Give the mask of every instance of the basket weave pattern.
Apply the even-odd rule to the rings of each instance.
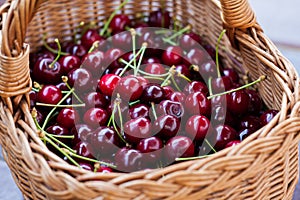
[[[87,1],[75,0],[39,0],[8,0],[0,9],[2,19],[1,24],[0,85],[0,142],[3,147],[3,153],[17,184],[27,199],[137,199],[192,199],[292,199],[293,192],[298,180],[298,144],[300,136],[299,97],[299,79],[293,66],[264,34],[256,20],[255,15],[246,0],[165,0],[165,6],[172,16],[184,24],[190,23],[196,31],[202,34],[209,43],[214,46],[223,27],[227,28],[227,36],[222,41],[222,46],[226,48],[220,52],[226,66],[235,68],[242,76],[247,75],[254,80],[265,74],[268,78],[258,85],[259,92],[268,107],[280,110],[279,114],[268,124],[234,148],[225,149],[205,159],[180,163],[161,169],[125,174],[119,173],[103,174],[89,172],[68,164],[56,155],[49,151],[37,135],[37,130],[30,114],[28,92],[31,87],[29,72],[29,51],[34,52],[42,43],[43,34],[47,33],[47,39],[59,38],[61,42],[70,40],[77,30],[80,23],[94,21],[99,27],[103,26],[103,22],[122,1],[118,0],[91,0]],[[162,0],[135,0],[128,3],[121,11],[133,16],[138,12],[147,13],[160,7]]]

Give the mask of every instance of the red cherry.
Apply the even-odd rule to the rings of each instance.
[[[179,41],[180,45],[180,47],[187,51],[191,49],[192,48],[194,48],[201,45],[202,41],[202,40],[201,36],[193,32],[191,32],[186,34],[185,34],[181,36]]]
[[[184,87],[184,92],[187,94],[191,94],[196,92],[200,92],[206,95],[208,94],[208,88],[205,83],[198,81],[193,81],[189,83]]]
[[[98,78],[102,75],[102,73],[106,66],[103,64],[104,60],[104,54],[102,51],[98,50],[94,50],[94,51],[87,54],[82,58],[82,67],[88,70],[93,76],[93,77]]]
[[[124,172],[131,172],[136,171],[142,169],[144,162],[143,164],[144,159],[143,158],[143,154],[139,151],[134,149],[130,149],[126,147],[124,147],[117,152],[115,156],[115,161],[117,168],[117,170]]]
[[[140,79],[133,75],[129,75],[125,77],[122,77],[120,81],[118,83],[116,91],[121,95],[122,99],[129,101],[134,101],[138,99],[139,99],[142,94],[143,90],[143,84],[140,80]]]
[[[81,39],[81,43],[85,48],[85,49],[89,50],[96,41],[98,41],[100,43],[105,40],[105,38],[101,36],[100,36],[99,32],[95,29],[89,29],[82,35]]]
[[[174,116],[165,114],[160,116],[154,121],[153,126],[153,132],[159,137],[165,139],[169,139],[177,134],[178,131],[180,127],[180,120]]]
[[[232,147],[237,145],[241,143],[241,141],[237,140],[233,140],[235,141],[232,141],[226,144],[225,148]]]
[[[248,94],[243,90],[240,90],[236,91],[226,95],[227,101],[227,106],[230,112],[236,115],[243,115],[247,113],[248,112],[249,104],[250,100]]]
[[[73,138],[72,144],[75,145],[81,141],[84,142],[88,142],[89,135],[92,133],[92,129],[86,124],[75,124],[75,125],[71,130],[71,135],[74,135],[74,140]]]
[[[161,9],[159,9],[159,10],[151,12],[149,16],[149,22],[148,22],[150,26],[155,27],[160,27],[167,28],[169,27],[171,23],[171,19],[170,14],[169,12]]]
[[[98,92],[91,92],[87,94],[85,98],[85,108],[89,108],[93,107],[100,108],[106,108],[108,106],[109,102],[107,98],[106,99],[105,95]]]
[[[142,93],[141,97],[141,101],[148,104],[152,102],[156,104],[160,103],[161,101],[165,99],[165,95],[164,90],[159,84],[152,83],[148,83],[150,84],[147,84]]]
[[[91,90],[92,75],[91,74],[89,71],[83,68],[79,68],[73,70],[68,73],[68,84],[72,87],[73,87],[78,91],[76,92],[84,93],[90,90]]]
[[[162,62],[166,65],[171,66],[180,64],[182,60],[183,53],[182,49],[178,46],[168,46],[164,52],[163,51],[162,58]]]
[[[215,138],[214,137],[215,143],[214,148],[217,150],[221,150],[225,148],[226,144],[230,142],[238,139],[238,135],[236,131],[236,130],[231,127],[227,125],[220,125],[216,126],[213,134]]]
[[[63,75],[63,71],[59,62],[56,62],[52,63],[53,61],[53,59],[49,58],[45,58],[41,59],[36,62],[32,71],[33,79],[41,84],[43,83],[46,84],[56,84],[60,82],[61,80],[61,76]]]
[[[127,15],[123,14],[119,14],[115,15],[111,21],[110,25],[109,26],[112,30],[113,34],[119,33],[120,32],[125,31],[126,27],[130,27],[131,25],[131,21]]]
[[[168,140],[165,147],[165,153],[166,159],[170,162],[174,162],[176,158],[181,158],[190,157],[194,156],[195,148],[193,143],[191,139],[187,137],[183,136],[175,136]]]
[[[70,130],[72,128],[73,128],[76,123],[78,123],[79,119],[79,115],[77,111],[71,108],[63,108],[59,113],[56,119],[57,123],[66,128]]]
[[[102,76],[99,83],[98,82],[98,87],[103,94],[110,96],[112,96],[112,95],[118,84],[121,79],[121,77],[117,75],[111,74],[107,74],[103,76]]]
[[[208,118],[202,115],[195,115],[193,116],[192,116],[187,120],[185,128],[185,131],[190,138],[195,140],[196,141],[203,141],[205,138],[208,132],[210,126],[210,122]]]
[[[131,143],[137,144],[141,139],[147,138],[152,136],[152,131],[151,133],[152,126],[150,120],[146,118],[135,118],[137,119],[132,119],[128,121],[124,124],[124,129],[126,140],[127,141]]]
[[[268,110],[262,113],[260,117],[262,127],[263,126],[264,126],[268,124],[278,113],[278,110],[273,109],[269,109],[271,110]]]
[[[81,62],[80,58],[74,55],[65,55],[60,58],[58,62],[60,63],[62,70],[65,75],[67,75],[71,70],[79,68],[81,64]]]
[[[59,90],[56,86],[52,85],[44,85],[41,90],[37,93],[37,102],[48,104],[50,104],[55,105],[59,103],[59,102],[62,98],[62,94],[61,90]]]
[[[66,52],[72,54],[70,55],[74,55],[80,58],[82,58],[87,52],[87,51],[84,46],[80,44],[70,43],[66,48],[65,50]]]
[[[104,126],[106,123],[108,119],[108,117],[107,113],[104,109],[98,108],[91,108],[85,112],[83,117],[83,121],[88,125],[93,128],[98,128],[100,126]]]
[[[211,112],[211,101],[207,99],[206,95],[201,92],[197,92],[195,93],[189,94],[186,98],[186,100],[184,106],[186,110],[186,111],[193,115],[202,115],[209,116]]]
[[[158,75],[163,74],[167,73],[166,72],[165,68],[160,64],[158,63],[150,63],[146,65],[144,69],[144,71],[150,74]]]

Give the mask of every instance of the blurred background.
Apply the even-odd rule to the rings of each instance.
[[[287,0],[278,2],[273,0],[249,0],[251,6],[254,10],[257,16],[257,20],[264,30],[266,34],[276,45],[279,48],[283,55],[287,57],[294,65],[298,71],[299,74],[300,70],[300,14],[299,10],[300,6],[300,0]],[[11,177],[10,172],[5,163],[1,154],[0,152],[0,171],[1,176],[0,181],[0,200],[21,200],[22,196],[18,189],[15,185]],[[294,195],[294,200],[300,200],[300,184],[298,184],[297,188]],[[4,1],[5,0],[0,0],[0,6]],[[0,151],[1,153],[1,145],[0,147]]]

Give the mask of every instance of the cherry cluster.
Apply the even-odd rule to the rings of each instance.
[[[239,143],[266,124],[279,112],[266,109],[258,93],[252,86],[266,78],[262,77],[251,83],[241,85],[239,74],[231,68],[224,68],[219,60],[218,49],[209,45],[202,36],[192,31],[191,25],[181,28],[172,20],[169,12],[161,9],[144,16],[133,19],[124,14],[113,13],[100,31],[91,24],[83,26],[82,33],[72,41],[60,44],[58,40],[46,43],[38,52],[30,54],[31,76],[34,82],[34,87],[30,94],[32,115],[40,132],[40,137],[51,150],[61,156],[69,162],[85,169],[100,172],[122,171],[127,172],[150,168],[162,167],[185,160],[198,159]]]

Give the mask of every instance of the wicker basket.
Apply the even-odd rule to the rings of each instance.
[[[250,7],[247,0],[211,0],[164,0],[166,9],[172,13],[173,17],[185,24],[190,23],[196,31],[203,33],[209,43],[214,46],[223,27],[227,28],[227,36],[222,41],[222,45],[226,47],[226,51],[221,51],[226,66],[236,68],[241,76],[246,73],[253,79],[257,79],[261,75],[267,75],[267,79],[258,86],[259,93],[269,108],[279,109],[280,113],[269,124],[258,131],[239,145],[219,152],[208,158],[184,162],[161,169],[124,174],[120,173],[103,174],[89,172],[68,164],[63,160],[48,150],[39,138],[29,110],[28,101],[28,92],[31,88],[29,69],[29,51],[35,51],[42,43],[43,32],[50,38],[58,37],[62,41],[69,40],[81,21],[96,21],[99,26],[103,26],[103,20],[123,1],[119,0],[91,0],[87,1],[77,0],[50,0],[46,1],[32,0],[8,0],[1,8],[2,26],[2,34],[0,62],[0,108],[0,141],[3,148],[3,153],[17,185],[27,199],[144,199],[203,199],[292,199],[293,193],[298,180],[298,144],[300,136],[299,97],[299,79],[293,66],[264,34],[257,22],[254,13]],[[157,0],[135,0],[129,2],[121,11],[133,16],[137,11],[147,13],[158,8],[163,1]]]

